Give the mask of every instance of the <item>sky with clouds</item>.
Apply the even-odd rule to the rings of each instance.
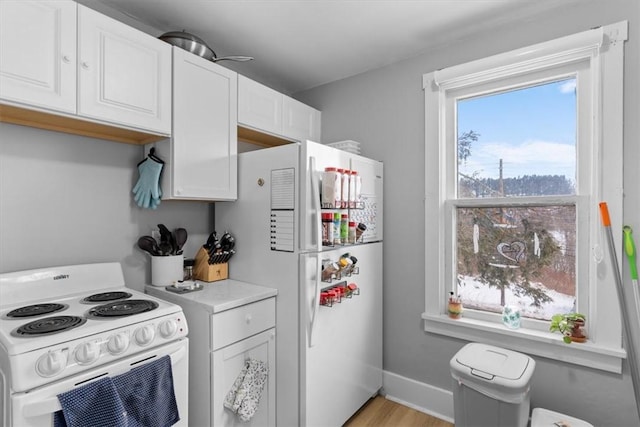
[[[503,177],[507,178],[528,175],[563,175],[575,183],[576,145],[576,108],[575,79],[568,79],[504,93],[458,101],[458,134],[473,131],[479,135],[478,141],[473,142],[471,146],[471,154],[464,165],[460,165],[459,172],[471,176],[476,172],[482,178],[499,178],[499,160],[503,159]]]

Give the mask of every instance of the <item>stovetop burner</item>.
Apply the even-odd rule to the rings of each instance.
[[[153,310],[159,306],[157,302],[149,300],[140,300],[135,299],[131,300],[123,300],[98,306],[89,310],[88,315],[95,318],[106,317],[116,317],[133,315]]]
[[[83,303],[96,303],[112,301],[129,298],[133,295],[127,292],[117,291],[113,292],[105,292],[91,295],[87,297],[82,300]]]
[[[77,316],[53,316],[32,321],[19,327],[15,330],[14,335],[19,336],[31,336],[52,334],[72,329],[86,323],[86,318]]]
[[[38,304],[26,306],[21,307],[13,310],[6,314],[6,317],[11,318],[22,318],[33,317],[53,313],[64,310],[68,307],[67,305],[55,303],[46,303],[44,304]]]

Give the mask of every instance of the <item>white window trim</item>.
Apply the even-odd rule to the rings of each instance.
[[[622,347],[622,333],[620,317],[610,315],[620,311],[615,284],[615,276],[607,255],[606,238],[599,219],[598,202],[605,201],[608,205],[613,229],[622,229],[623,89],[623,50],[628,31],[628,21],[618,23],[430,73],[423,75],[423,87],[425,91],[425,230],[425,312],[423,316],[425,331],[510,348],[514,350],[620,374],[626,353]],[[517,331],[506,328],[490,314],[476,318],[450,319],[446,313],[447,290],[452,288],[447,271],[447,259],[454,259],[448,222],[452,204],[447,193],[452,187],[450,168],[446,148],[448,118],[446,106],[451,91],[536,72],[583,60],[590,60],[593,125],[592,133],[592,170],[606,170],[598,180],[593,172],[586,203],[588,212],[576,212],[587,218],[590,238],[589,248],[582,247],[588,254],[589,301],[587,314],[589,342],[566,345],[559,334],[553,334],[526,321]],[[622,253],[621,242],[615,251]],[[578,199],[584,198],[579,190]]]

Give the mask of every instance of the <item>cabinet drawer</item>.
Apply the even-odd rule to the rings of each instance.
[[[264,300],[212,315],[212,341],[213,351],[275,326],[275,298],[269,298]]]

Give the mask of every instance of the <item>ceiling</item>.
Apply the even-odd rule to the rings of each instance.
[[[297,0],[92,0],[135,19],[158,31],[156,36],[169,31],[185,30],[203,39],[219,56],[243,55],[255,57],[253,61],[243,63],[224,61],[221,64],[284,93],[291,94],[387,65],[416,55],[447,42],[466,37],[474,32],[489,28],[510,20],[524,19],[558,6],[567,0]]]

